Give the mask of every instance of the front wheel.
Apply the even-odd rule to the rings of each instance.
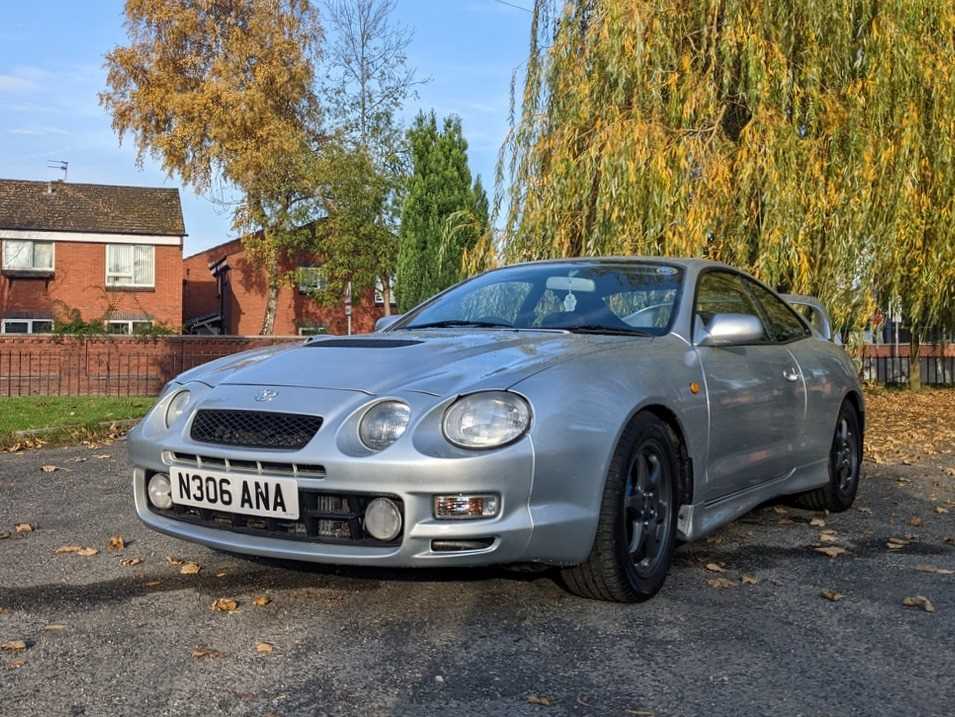
[[[821,488],[796,496],[795,501],[798,506],[817,511],[843,512],[851,507],[858,489],[861,474],[862,452],[862,436],[859,417],[855,408],[848,400],[843,402],[837,419],[829,456],[829,482]]]
[[[667,424],[652,414],[644,413],[637,416],[625,430],[611,463],[604,490],[596,534],[590,556],[584,563],[562,571],[563,579],[569,591],[586,598],[622,602],[636,602],[648,599],[659,591],[664,582],[671,563],[676,540],[680,459],[678,438]]]

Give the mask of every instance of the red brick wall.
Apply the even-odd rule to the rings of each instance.
[[[141,337],[101,336],[87,338],[36,335],[32,336],[0,336],[0,397],[23,395],[74,395],[97,394],[124,395],[155,395],[167,381],[183,371],[219,357],[258,347],[302,340],[297,337],[241,337],[185,336]]]
[[[155,288],[146,290],[107,289],[105,285],[106,257],[106,244],[57,241],[55,245],[55,272],[51,278],[25,278],[0,276],[0,312],[11,310],[36,312],[63,318],[69,310],[79,310],[82,319],[88,321],[101,318],[110,311],[144,314],[177,330],[181,326],[182,310],[182,269],[181,248],[177,246],[155,246]]]
[[[209,264],[228,256],[230,287],[225,299],[226,333],[236,335],[256,335],[261,330],[266,304],[266,275],[261,266],[247,258],[239,240],[235,240],[184,259],[184,292],[183,321],[219,311],[215,279],[208,270]],[[298,292],[297,287],[283,285],[279,290],[274,335],[296,335],[300,327],[308,325],[325,326],[330,334],[347,334],[347,319],[344,305],[329,307],[322,306],[313,298]],[[383,315],[383,307],[374,305],[374,291],[369,289],[360,296],[353,296],[352,333],[372,332],[376,320]],[[304,256],[298,265],[320,265]],[[295,267],[290,265],[282,269],[288,271]]]

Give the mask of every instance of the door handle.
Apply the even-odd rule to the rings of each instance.
[[[799,380],[799,372],[792,368],[788,368],[783,370],[783,376],[787,381],[791,382],[795,382]]]

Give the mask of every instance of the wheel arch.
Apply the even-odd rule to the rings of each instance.
[[[687,505],[692,504],[694,489],[693,463],[688,451],[688,444],[684,428],[676,413],[666,406],[659,403],[651,403],[637,407],[631,415],[628,421],[628,426],[642,414],[647,413],[655,416],[667,425],[675,435],[679,451],[680,474],[679,479],[679,505]]]
[[[854,408],[858,417],[859,417],[860,427],[863,437],[865,432],[865,417],[864,400],[859,391],[853,389],[848,391],[843,401],[848,401]]]

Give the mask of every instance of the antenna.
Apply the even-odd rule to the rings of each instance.
[[[66,183],[68,172],[68,168],[69,162],[61,160],[47,160],[47,168],[58,170],[63,172],[63,176],[62,181]]]

